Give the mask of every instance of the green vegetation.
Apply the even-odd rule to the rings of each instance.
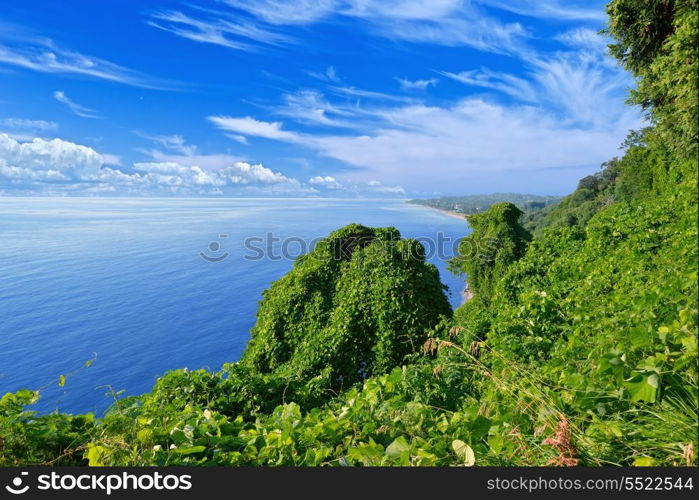
[[[523,256],[531,237],[530,233],[520,225],[519,220],[523,212],[511,203],[500,203],[494,205],[486,212],[469,216],[469,224],[474,231],[459,242],[458,255],[450,261],[450,271],[457,273],[465,273],[468,277],[469,288],[476,296],[489,301],[494,284],[506,269]]]
[[[311,382],[318,389],[341,391],[369,376],[383,373],[400,364],[407,355],[417,352],[426,339],[426,333],[444,316],[451,317],[451,310],[436,268],[425,262],[424,249],[418,241],[402,239],[395,228],[374,229],[354,224],[334,232],[311,252],[297,260],[292,270],[264,293],[250,342],[240,364],[254,373],[272,374],[290,384]]]
[[[513,204],[523,211],[526,212],[536,211],[560,201],[560,197],[510,193],[495,193],[486,195],[452,196],[447,196],[434,199],[417,199],[409,200],[408,203],[421,205],[443,210],[451,211],[468,215],[484,212],[492,206],[498,203],[508,202]]]
[[[39,395],[26,389],[0,398],[0,464],[191,465],[697,465],[697,190],[696,107],[697,43],[697,8],[695,2],[615,0],[609,4],[610,34],[618,40],[612,51],[640,80],[632,99],[647,107],[652,126],[629,137],[621,157],[609,161],[597,175],[583,179],[573,195],[521,222],[522,212],[511,203],[500,203],[469,219],[474,231],[463,240],[451,269],[467,273],[475,297],[450,315],[435,269],[425,263],[418,243],[400,238],[394,228],[374,229],[351,225],[332,234],[264,294],[250,346],[240,362],[224,366],[220,372],[178,370],[163,375],[149,394],[117,400],[105,416],[53,414],[38,416],[27,408]]]

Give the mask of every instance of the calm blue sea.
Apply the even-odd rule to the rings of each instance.
[[[447,272],[443,258],[452,255],[454,241],[468,233],[466,222],[399,200],[286,199],[147,199],[71,198],[0,198],[0,395],[23,388],[42,389],[38,411],[101,412],[111,403],[110,389],[132,395],[148,391],[156,378],[167,370],[186,367],[218,369],[223,363],[237,360],[246,346],[262,291],[291,268],[293,258],[307,243],[351,222],[374,226],[396,226],[403,236],[424,238],[431,262],[437,265],[443,282],[450,287],[452,305],[459,305],[463,281]],[[451,240],[441,244],[445,255],[439,256],[430,241],[437,241],[440,235]],[[58,375],[71,373],[63,387],[57,387]],[[88,368],[80,368],[96,354],[96,361]]]

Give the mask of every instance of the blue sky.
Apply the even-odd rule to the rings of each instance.
[[[600,163],[613,156],[629,129],[641,126],[640,112],[623,104],[631,79],[606,54],[606,40],[597,33],[605,24],[603,1],[435,0],[168,0],[4,0],[0,12],[0,194],[8,195],[285,196],[428,196],[512,191],[562,195],[574,189],[578,179],[598,169]]]

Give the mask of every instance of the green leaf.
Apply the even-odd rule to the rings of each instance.
[[[187,437],[185,433],[185,432],[178,428],[174,428],[170,433],[170,436],[173,441],[176,445],[179,445],[186,441],[187,441]]]
[[[485,436],[488,432],[492,424],[491,420],[481,415],[478,415],[475,420],[471,423],[470,427],[471,435],[471,442],[475,442]]]
[[[469,445],[462,441],[457,439],[452,442],[452,447],[454,451],[459,458],[465,466],[473,466],[475,463],[475,455],[472,448]]]
[[[654,336],[645,329],[641,327],[634,327],[629,330],[628,335],[630,341],[633,346],[639,348],[646,347],[651,344]]]
[[[197,445],[199,446],[192,446],[177,448],[173,450],[173,452],[182,455],[187,455],[196,453],[200,453],[206,450],[206,447],[202,445]]]
[[[652,466],[654,465],[654,461],[653,458],[649,457],[636,457],[633,464],[635,466],[639,466],[643,467]]]
[[[386,455],[392,458],[397,459],[401,456],[402,453],[410,450],[410,445],[403,436],[398,436],[386,449]]]
[[[107,453],[107,449],[102,446],[98,445],[92,444],[88,444],[88,448],[86,453],[86,457],[88,460],[89,466],[104,466],[104,459]]]
[[[493,435],[488,438],[488,443],[490,447],[495,454],[500,453],[503,448],[504,444],[504,440],[501,436],[497,435]]]
[[[637,372],[624,382],[624,386],[629,392],[632,401],[643,401],[651,403],[655,402],[657,398],[657,394],[659,386],[659,378],[656,372]]]
[[[60,375],[59,377],[58,386],[60,387],[64,387],[66,381],[66,377],[64,375]]]
[[[37,401],[39,396],[38,392],[33,391],[26,389],[21,389],[15,393],[16,397],[20,399],[20,404],[25,405],[33,404]],[[9,393],[4,397],[8,396],[13,393]]]

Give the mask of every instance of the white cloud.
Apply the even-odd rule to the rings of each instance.
[[[507,170],[528,171],[546,168],[560,168],[596,165],[613,155],[628,129],[638,125],[638,117],[633,113],[617,116],[605,128],[570,126],[555,117],[530,106],[507,107],[477,99],[465,99],[448,108],[417,105],[394,110],[387,117],[393,126],[359,136],[330,136],[314,137],[306,142],[322,154],[361,168],[352,176],[358,180],[370,176],[380,176],[385,179],[400,179],[414,190],[443,183],[443,179],[467,186],[472,175],[482,172],[493,173]]]
[[[251,31],[253,26],[262,33],[258,38],[246,33],[238,33],[241,29],[238,20],[229,31],[219,21],[172,12],[159,15],[166,18],[169,24],[165,25],[152,21],[148,24],[196,41],[214,43],[242,50],[249,50],[251,43],[269,43],[270,36],[275,35],[274,44],[291,41],[282,39],[272,28],[279,26],[304,26],[341,17],[357,19],[376,35],[391,39],[441,44],[451,46],[465,45],[484,50],[503,53],[515,53],[526,34],[522,26],[516,23],[505,23],[477,8],[473,2],[462,0],[432,0],[428,2],[421,0],[222,0],[232,9],[228,12],[216,12],[216,19],[223,17],[239,20],[248,17],[258,23],[254,25],[242,25],[244,31]],[[192,6],[196,11],[212,12],[202,4]],[[227,33],[246,38],[246,43],[230,38]],[[327,74],[320,78],[334,81],[335,76]]]
[[[583,1],[581,0],[566,1],[563,5],[557,0],[539,0],[535,1],[527,0],[477,0],[479,3],[511,12],[521,15],[533,17],[559,20],[563,19],[567,20],[590,21],[606,22],[606,16],[604,9],[605,1],[600,1],[592,2],[588,0]]]
[[[514,52],[526,33],[518,23],[505,23],[488,15],[470,2],[462,0],[434,0],[427,2],[420,0],[348,0],[342,13],[360,18],[369,23],[378,34],[387,38],[454,46],[464,45],[487,51],[498,52]]]
[[[604,36],[596,31],[588,28],[579,27],[574,29],[564,32],[556,36],[555,39],[564,44],[570,47],[578,49],[589,49],[597,51],[604,54],[607,50],[607,45],[612,42],[608,37]]]
[[[196,145],[188,144],[186,140],[183,136],[178,134],[164,135],[150,134],[139,131],[132,131],[138,136],[149,140],[162,147],[168,151],[162,151],[158,149],[136,149],[140,152],[149,157],[152,162],[159,163],[174,163],[190,167],[198,166],[206,170],[216,170],[246,159],[239,156],[224,153],[206,154],[200,154]]]
[[[623,115],[633,112],[623,104],[626,89],[631,83],[629,76],[614,65],[598,51],[580,50],[575,52],[560,52],[548,57],[530,55],[526,62],[528,69],[521,77],[505,73],[491,71],[485,68],[454,73],[443,71],[438,73],[468,85],[496,90],[517,100],[538,105],[548,112],[557,111],[563,125],[572,123],[595,124],[601,127],[606,123],[613,122]]]
[[[223,168],[229,164],[245,160],[239,156],[224,153],[204,154],[193,154],[189,155],[181,154],[175,154],[154,149],[140,149],[137,150],[149,157],[153,162],[164,163],[176,163],[187,166],[199,166],[207,170],[215,170]]]
[[[71,99],[62,91],[55,91],[53,94],[54,99],[59,102],[66,105],[70,109],[72,113],[80,117],[87,118],[99,118],[95,111],[88,108],[77,103]]]
[[[250,184],[259,183],[265,185],[288,185],[295,188],[300,188],[300,183],[296,180],[285,176],[279,172],[275,172],[267,168],[260,164],[253,165],[246,162],[237,162],[218,171],[218,175],[226,179],[233,184]]]
[[[171,162],[160,163],[154,162],[140,162],[134,164],[134,169],[140,172],[144,172],[152,177],[158,184],[179,185],[192,185],[197,186],[201,185],[218,186],[225,184],[225,180],[218,175],[205,172],[198,166],[186,166]]]
[[[295,144],[357,168],[347,172],[341,181],[345,187],[377,179],[387,183],[389,190],[391,179],[399,179],[404,186],[413,191],[439,188],[445,179],[466,186],[473,177],[506,172],[541,172],[559,169],[592,169],[615,154],[618,146],[629,130],[642,125],[639,110],[623,105],[629,77],[597,52],[584,50],[575,52],[559,52],[547,57],[528,56],[525,72],[516,76],[484,69],[442,74],[490,92],[463,97],[447,104],[429,105],[415,101],[404,102],[383,100],[376,104],[371,99],[369,107],[357,104],[350,110],[340,105],[313,97],[312,103],[322,103],[322,107],[307,107],[314,113],[296,113],[293,119],[304,122],[315,116],[314,124],[325,127],[324,133],[299,132],[278,122],[264,122],[251,117],[217,122],[220,127],[232,133],[263,137]],[[339,118],[331,110],[350,113],[358,132],[341,134],[330,128],[335,124],[322,122]]]
[[[429,3],[422,0],[352,0],[346,3],[349,4],[344,13],[348,15],[371,18],[376,17],[403,19],[438,19],[450,16],[464,8],[464,2],[461,0],[431,0]]]
[[[241,118],[226,116],[209,116],[208,120],[215,124],[219,128],[227,131],[246,136],[252,136],[293,142],[299,140],[300,136],[295,133],[286,131],[282,129],[283,125],[281,122],[268,122],[257,120],[249,116]]]
[[[637,115],[635,111],[623,104],[627,89],[632,83],[630,77],[607,59],[594,52],[581,51],[569,53],[560,53],[550,58],[537,58],[532,61],[533,70],[532,76],[538,96],[538,101],[556,110],[561,114],[563,123],[581,123],[601,128],[617,122],[620,118],[630,115]]]
[[[325,71],[321,72],[311,71],[307,71],[307,74],[312,77],[322,81],[339,84],[342,80],[337,74],[335,68],[332,66],[328,66]]]
[[[360,186],[358,190],[361,192],[365,192],[379,194],[404,195],[406,192],[404,188],[399,185],[387,186],[383,185],[380,181],[374,180],[369,180],[365,186]]]
[[[187,144],[185,138],[181,135],[176,134],[168,135],[154,135],[138,131],[134,131],[133,133],[140,137],[150,140],[157,144],[158,144],[167,149],[181,154],[187,156],[191,156],[195,154],[197,147],[194,145]]]
[[[256,17],[258,17],[271,24],[283,25],[306,24],[318,21],[326,17],[335,11],[341,2],[333,0],[222,0],[236,9],[244,10]]]
[[[63,180],[85,181],[95,179],[98,175],[103,162],[102,156],[90,148],[58,139],[46,140],[37,138],[30,142],[21,143],[5,134],[0,134],[0,167],[4,168],[3,175],[18,180],[50,179]]]
[[[355,111],[346,106],[334,105],[327,100],[324,95],[317,91],[313,90],[302,90],[295,93],[283,95],[284,105],[272,109],[275,114],[289,117],[297,121],[305,124],[352,128],[358,126],[353,121],[345,118],[355,115]]]
[[[68,50],[58,46],[53,40],[26,34],[20,28],[14,27],[10,30],[0,30],[0,65],[7,65],[45,73],[55,73],[90,77],[144,88],[163,89],[175,89],[173,84],[157,80],[127,68],[103,59]]]
[[[242,194],[253,195],[281,194],[300,195],[315,192],[312,188],[304,187],[299,181],[272,170],[262,165],[238,161],[222,163],[232,158],[225,155],[198,155],[203,159],[215,164],[216,168],[206,168],[196,164],[197,155],[178,157],[183,162],[167,161],[140,162],[133,164],[133,174],[109,167],[121,165],[121,158],[110,154],[100,154],[88,147],[57,139],[48,141],[37,138],[30,142],[20,142],[4,134],[0,134],[0,186],[4,191],[25,194],[101,194],[214,196],[223,194],[236,195]]]
[[[46,131],[53,131],[58,129],[58,123],[51,121],[16,118],[6,118],[4,119],[0,119],[0,126],[4,126],[13,129],[17,130]]]
[[[120,156],[118,155],[106,153],[101,153],[102,158],[105,165],[116,166],[122,166],[122,161]]]
[[[162,11],[151,14],[152,20],[147,23],[154,27],[193,41],[218,45],[231,49],[248,51],[254,49],[257,44],[278,45],[282,43],[290,43],[294,41],[289,37],[267,29],[262,29],[249,22],[241,23],[224,19],[226,13],[218,11],[210,11],[203,9],[208,11],[213,17],[206,19],[196,18],[177,11]]]
[[[339,94],[355,97],[361,97],[369,99],[388,101],[404,102],[408,102],[412,99],[402,96],[397,96],[381,92],[372,91],[353,87],[331,86],[329,89]]]
[[[236,134],[226,134],[227,137],[235,141],[241,143],[239,144],[247,145],[249,144],[247,138],[244,136]]]
[[[439,19],[428,19],[420,20],[387,18],[372,21],[378,33],[387,38],[420,43],[428,43],[447,46],[468,46],[483,51],[506,54],[516,53],[522,50],[522,40],[528,36],[526,31],[519,23],[504,23],[476,12],[472,12]]]
[[[309,184],[320,189],[321,194],[324,190],[335,192],[332,194],[340,193],[345,195],[366,196],[405,195],[405,190],[402,186],[396,185],[383,185],[380,181],[372,180],[368,182],[352,183],[342,183],[334,177],[328,175],[324,176],[320,175],[309,179]]]
[[[309,179],[309,183],[313,185],[321,186],[330,189],[342,189],[343,185],[337,181],[334,177],[330,176],[316,176]]]
[[[420,80],[416,80],[412,81],[407,79],[400,78],[396,78],[400,85],[401,89],[406,90],[423,90],[427,89],[430,85],[435,86],[438,81],[436,78]]]
[[[505,73],[492,71],[482,67],[480,70],[468,70],[455,73],[444,71],[438,71],[439,74],[468,85],[498,90],[514,98],[528,102],[532,102],[536,100],[536,94],[531,82],[519,77]]]

